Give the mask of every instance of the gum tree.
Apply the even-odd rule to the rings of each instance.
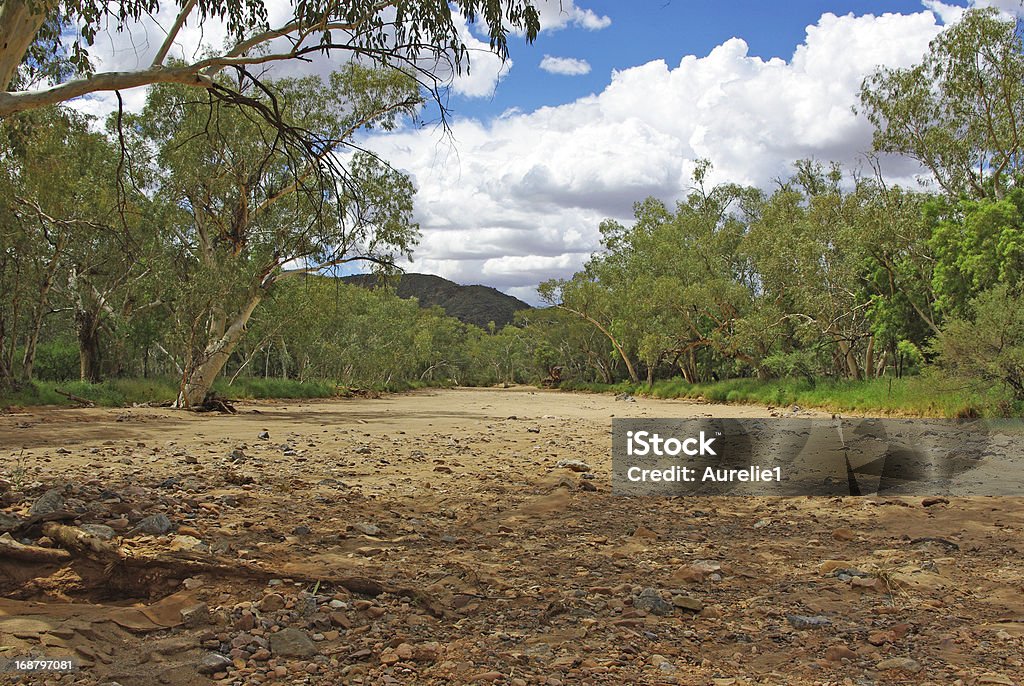
[[[244,333],[251,315],[279,281],[360,259],[387,266],[398,254],[409,254],[418,230],[411,220],[413,187],[409,179],[373,156],[347,148],[356,132],[367,127],[393,127],[401,116],[414,113],[421,101],[416,82],[399,70],[371,68],[349,63],[326,83],[313,77],[268,83],[232,84],[253,103],[240,108],[181,86],[165,85],[154,88],[141,115],[128,119],[140,155],[153,149],[154,197],[166,210],[159,220],[165,228],[172,276],[166,290],[181,357],[182,383],[177,405],[187,408],[201,404]],[[280,127],[253,113],[253,108],[273,108],[285,126]]]
[[[447,74],[468,68],[468,53],[452,8],[471,21],[481,19],[493,51],[503,58],[507,55],[507,31],[520,29],[531,42],[539,31],[538,11],[529,0],[457,0],[451,3],[434,0],[292,0],[290,15],[282,23],[270,25],[265,0],[120,0],[113,2],[94,0],[0,0],[0,117],[61,102],[90,93],[121,90],[162,83],[175,83],[206,91],[214,97],[243,104],[248,101],[240,89],[215,77],[226,68],[254,75],[270,64],[306,59],[319,53],[342,59],[354,56],[388,66],[403,65],[436,95]],[[178,11],[151,63],[131,71],[113,72],[93,71],[88,50],[101,30],[110,26],[119,32],[147,15],[154,15],[171,5]],[[181,29],[190,22],[197,25],[214,19],[226,22],[227,45],[190,62],[171,62],[168,57]],[[54,85],[29,91],[26,86],[46,80]],[[439,62],[444,62],[449,69],[432,69]]]

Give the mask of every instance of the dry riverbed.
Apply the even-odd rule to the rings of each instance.
[[[784,684],[1019,684],[1024,670],[1024,503],[1018,498],[957,498],[924,506],[921,498],[621,498],[610,495],[610,417],[792,416],[792,410],[572,394],[517,388],[437,390],[367,399],[240,404],[238,415],[195,415],[154,408],[13,411],[0,415],[0,534],[0,638],[0,683],[135,684]],[[17,671],[14,658],[72,659],[78,668],[70,673]],[[557,466],[562,459],[585,462],[589,473]]]

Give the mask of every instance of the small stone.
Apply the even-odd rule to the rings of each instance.
[[[224,655],[219,653],[207,653],[201,660],[197,671],[202,674],[211,675],[226,671],[228,667],[232,667],[233,663],[231,659]]]
[[[111,540],[116,534],[113,528],[109,526],[101,524],[83,524],[78,527],[83,531],[102,540]]]
[[[569,459],[559,460],[556,464],[556,468],[565,468],[575,472],[590,472],[593,468],[588,464],[579,460]]]
[[[64,488],[54,488],[47,491],[38,499],[33,504],[30,510],[30,515],[43,515],[64,509],[65,503]]]
[[[841,528],[833,530],[832,534],[832,538],[838,541],[853,541],[856,537],[855,532],[847,528]]]
[[[527,428],[527,432],[539,434],[541,430],[539,426],[532,426]]]
[[[655,589],[646,587],[634,601],[633,605],[637,609],[661,616],[672,614],[673,610],[673,606],[662,598],[660,593]]]
[[[162,535],[168,532],[172,529],[173,525],[169,518],[163,513],[148,516],[139,521],[132,531],[135,533],[140,533],[152,535]]]
[[[305,525],[301,525],[296,527],[292,530],[292,535],[302,536],[307,535],[311,533],[311,528]]]
[[[950,501],[947,498],[939,496],[940,497],[932,497],[924,498],[921,503],[925,508],[940,504],[949,504]]]
[[[246,610],[242,614],[240,618],[235,623],[235,629],[246,632],[252,630],[255,626],[255,616],[250,611]]]
[[[699,612],[704,609],[704,604],[701,600],[690,596],[680,594],[673,596],[672,600],[673,606],[694,612]]]
[[[837,645],[830,647],[826,653],[826,660],[833,662],[839,662],[844,659],[851,660],[856,660],[858,656],[855,652],[845,645]]]
[[[896,640],[895,632],[891,631],[880,631],[869,633],[867,640],[869,644],[876,646],[881,646],[887,643],[894,643]]]
[[[177,535],[172,538],[169,548],[172,551],[189,551],[194,550],[203,545],[202,541],[192,536],[184,535]]]
[[[264,648],[260,648],[252,654],[251,659],[256,661],[265,662],[271,658],[272,654],[268,649]]]
[[[392,648],[387,648],[380,654],[380,662],[385,665],[390,665],[399,662],[401,659]]]
[[[875,664],[877,669],[885,671],[902,671],[911,673],[915,673],[921,670],[922,666],[916,661],[910,658],[902,657],[896,657],[883,660]]]
[[[352,528],[358,532],[368,536],[378,536],[381,532],[380,526],[370,523],[363,522],[352,525]]]
[[[258,602],[258,609],[262,612],[274,612],[283,609],[286,603],[284,597],[279,594],[272,593],[265,596]]]
[[[825,627],[831,625],[831,621],[826,617],[822,615],[809,616],[791,615],[787,615],[787,620],[795,629],[812,629]]]
[[[210,623],[210,614],[209,607],[204,603],[198,603],[179,610],[185,627],[192,628],[203,626]]]
[[[258,434],[258,438],[262,440],[269,440],[270,438],[270,433],[265,430]]]
[[[401,643],[395,650],[395,654],[402,660],[411,660],[414,655],[414,650],[413,646],[407,643]]]
[[[285,628],[280,631],[270,635],[270,650],[275,656],[288,657],[311,657],[317,653],[317,649],[307,634],[300,630],[293,628]]]

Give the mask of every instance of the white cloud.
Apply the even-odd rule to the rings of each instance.
[[[572,25],[588,30],[598,30],[606,28],[611,25],[612,21],[610,17],[597,14],[592,10],[576,6],[574,0],[538,0],[533,3],[539,12],[542,31],[553,31]]]
[[[573,76],[589,74],[591,70],[591,66],[586,60],[566,57],[557,57],[545,55],[539,65],[541,69],[550,73],[555,74]]]
[[[918,61],[941,28],[931,11],[911,15],[821,16],[789,61],[749,56],[746,42],[732,38],[702,57],[686,56],[673,67],[660,60],[615,72],[604,91],[558,107],[545,107],[529,113],[511,111],[490,121],[460,120],[453,122],[453,142],[439,141],[436,133],[408,131],[372,139],[371,146],[417,179],[416,215],[425,232],[412,270],[430,271],[463,283],[488,283],[524,298],[541,279],[572,274],[599,245],[598,223],[606,216],[630,222],[633,203],[651,195],[671,203],[685,195],[696,158],[710,158],[714,164],[711,182],[732,181],[770,187],[773,179],[788,175],[795,160],[810,157],[857,165],[871,145],[871,125],[852,111],[862,79],[878,65],[908,66]],[[917,168],[904,160],[888,160],[887,172],[910,180]]]

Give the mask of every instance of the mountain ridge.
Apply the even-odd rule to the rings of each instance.
[[[435,275],[416,273],[406,273],[390,277],[373,274],[361,274],[342,277],[343,282],[368,288],[378,288],[391,284],[400,298],[416,297],[421,307],[439,306],[449,315],[463,322],[486,328],[492,320],[498,329],[512,322],[516,311],[532,309],[530,305],[514,297],[501,292],[492,287],[481,285],[462,285]]]

